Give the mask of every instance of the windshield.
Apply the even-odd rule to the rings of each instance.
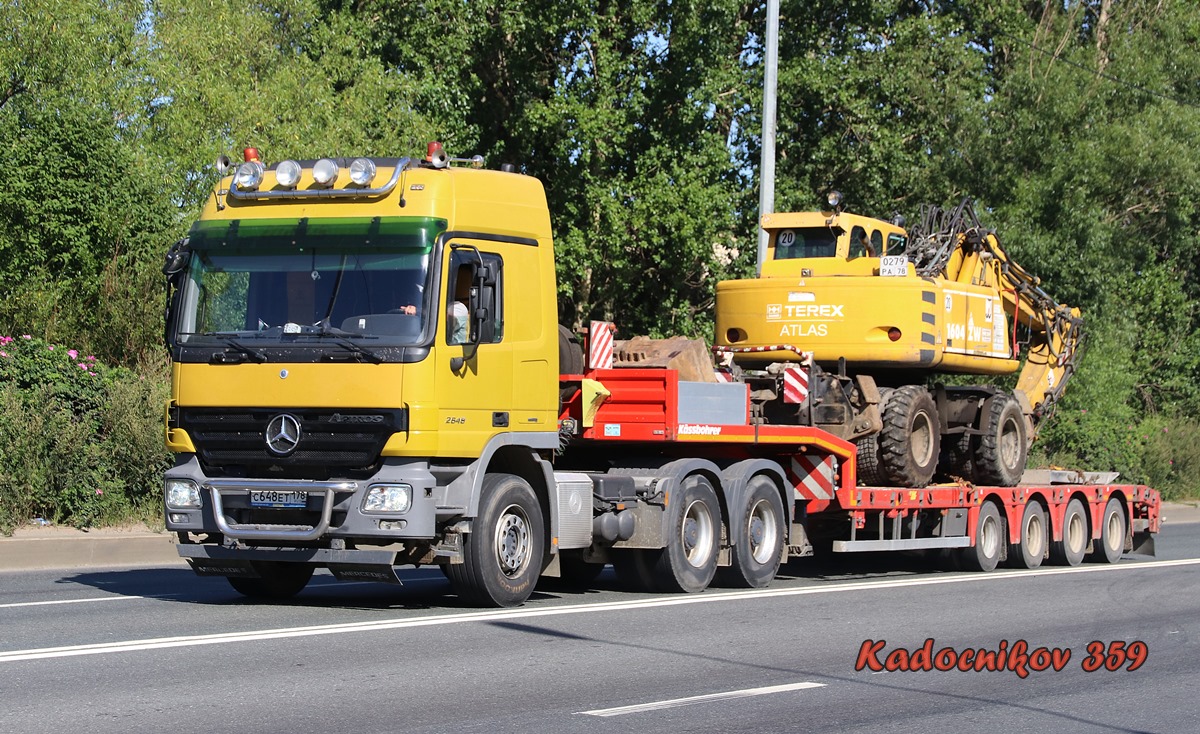
[[[436,236],[447,227],[445,221],[423,218],[375,218],[239,220],[197,223],[188,236],[192,254],[177,324],[179,344],[190,346],[226,346],[230,337],[255,342],[255,347],[274,341],[299,346],[327,337],[360,341],[362,347],[420,345],[430,331],[430,256]]]
[[[777,235],[774,256],[775,260],[824,257],[835,257],[837,248],[837,237],[841,231],[826,227],[818,228],[814,227],[781,230]]]

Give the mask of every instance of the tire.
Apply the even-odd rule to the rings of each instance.
[[[1010,545],[1009,557],[1014,567],[1029,569],[1039,568],[1048,552],[1050,534],[1046,512],[1037,501],[1029,501],[1023,510],[1019,545]]]
[[[985,502],[980,508],[977,518],[975,546],[961,549],[960,561],[964,570],[987,572],[994,570],[999,563],[1005,541],[1004,528],[1000,513],[995,504],[991,502]]]
[[[545,530],[541,508],[531,487],[524,479],[510,474],[496,473],[484,476],[479,511],[471,532],[466,534],[463,545],[464,563],[445,566],[446,573],[458,595],[471,603],[482,606],[511,607],[524,603],[534,590],[544,562]]]
[[[732,562],[729,567],[720,569],[719,576],[723,585],[747,588],[764,588],[775,578],[781,563],[787,516],[778,489],[771,480],[763,476],[756,476],[748,483],[744,503],[738,513],[731,512],[732,540]]]
[[[693,593],[701,591],[709,586],[716,573],[721,533],[721,513],[717,495],[708,479],[700,475],[692,475],[684,480],[680,489],[673,493],[668,510],[671,516],[667,544],[658,557],[653,569],[656,587],[659,591]]]
[[[1077,499],[1072,499],[1068,503],[1065,511],[1062,532],[1062,539],[1051,543],[1051,558],[1056,565],[1078,566],[1083,560],[1087,551],[1088,541],[1090,537],[1086,512],[1083,503]]]
[[[880,467],[889,485],[914,488],[927,486],[935,472],[940,451],[940,422],[936,405],[931,395],[923,386],[907,385],[892,391],[882,405],[883,427],[878,439]]]
[[[559,354],[559,373],[574,375],[582,374],[585,365],[583,351],[576,336],[566,327],[560,324],[558,328]]]
[[[879,454],[879,434],[872,434],[858,438],[855,442],[857,447],[856,460],[856,472],[859,486],[881,486],[887,484],[887,478],[881,468]],[[879,389],[880,397],[880,411],[892,390],[888,388]]]
[[[982,484],[1009,487],[1018,485],[1026,467],[1028,446],[1025,419],[1018,402],[1011,395],[998,395],[986,401],[981,422],[984,432],[980,437],[973,460],[974,482]]]
[[[1089,559],[1095,562],[1114,564],[1118,562],[1124,552],[1127,530],[1127,526],[1123,503],[1118,498],[1112,497],[1106,504],[1101,520],[1101,535],[1100,542],[1091,555]]]
[[[265,561],[254,561],[251,566],[260,574],[260,578],[240,577],[226,577],[229,583],[235,591],[249,598],[268,600],[284,600],[293,597],[305,587],[313,575],[314,566],[308,564]]]
[[[974,467],[972,460],[974,452],[972,445],[973,434],[960,433],[962,434],[944,434],[941,438],[941,450],[938,463],[938,474],[946,481],[956,482],[960,481],[975,482]]]

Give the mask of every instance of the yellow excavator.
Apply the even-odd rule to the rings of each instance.
[[[936,478],[1015,487],[1024,471],[1029,447],[1041,422],[1052,412],[1080,358],[1082,319],[1078,309],[1059,304],[1042,289],[1039,280],[1007,256],[995,232],[982,227],[969,199],[950,209],[922,206],[919,223],[908,232],[901,217],[888,221],[842,212],[840,194],[832,193],[828,211],[768,214],[761,221],[770,238],[759,278],[722,282],[717,285],[715,351],[723,355],[731,371],[750,384],[756,418],[763,422],[815,425],[858,444],[858,477],[864,485],[923,487]],[[946,385],[936,381],[935,374],[1005,375],[1020,372],[1012,392],[988,384]]]

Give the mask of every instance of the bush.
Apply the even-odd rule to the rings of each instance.
[[[171,462],[163,443],[163,411],[168,385],[163,368],[147,368],[144,375],[125,368],[113,368],[69,348],[28,336],[0,337],[0,531],[10,533],[13,528],[36,517],[81,528],[127,521],[156,514],[162,474]]]

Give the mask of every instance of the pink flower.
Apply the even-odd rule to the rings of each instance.
[[[97,373],[93,372],[94,371],[90,371],[87,373],[91,376],[96,376]]]
[[[71,349],[67,351],[68,356],[73,360],[78,358],[78,350]]]
[[[48,348],[48,350],[53,351],[55,348],[55,346],[53,345],[49,345]]]
[[[29,340],[32,339],[31,335],[29,335],[25,334],[27,335],[22,335],[21,338],[25,340]]]
[[[0,357],[7,357],[9,356],[6,352],[0,351]]]
[[[103,494],[103,490],[99,488],[98,487],[95,491],[96,496],[97,495],[101,495]]]
[[[81,362],[77,364],[78,367],[86,371],[88,367],[86,364]]]
[[[94,355],[90,355],[85,358],[87,361],[94,362],[96,361],[96,357]]]

